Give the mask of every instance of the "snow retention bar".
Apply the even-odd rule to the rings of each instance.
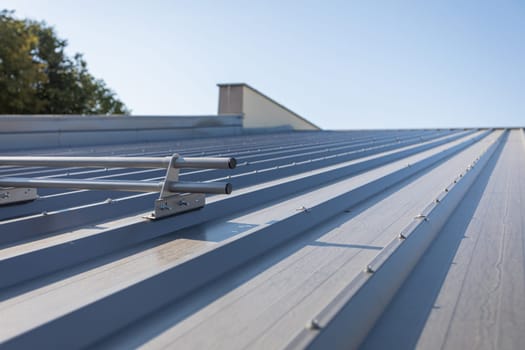
[[[0,187],[52,188],[110,190],[142,192],[160,192],[160,197],[155,202],[154,212],[148,218],[155,219],[195,209],[202,208],[205,204],[204,193],[223,194],[230,194],[233,186],[229,183],[179,182],[179,168],[216,169],[233,169],[237,166],[235,158],[182,158],[177,153],[169,157],[0,157],[0,165],[64,167],[92,167],[155,168],[163,168],[167,169],[165,180],[160,182],[113,180],[114,181],[94,180],[59,179],[39,179],[10,177],[0,178]],[[15,196],[13,200],[3,204],[8,204],[18,202]]]
[[[503,140],[508,136],[508,130],[496,140],[448,186],[403,230],[367,265],[363,269],[327,307],[311,320],[309,324],[290,342],[286,349],[356,349],[360,345],[418,262],[454,211],[498,148],[504,144]]]

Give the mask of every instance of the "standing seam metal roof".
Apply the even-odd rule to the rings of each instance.
[[[239,162],[236,170],[185,170],[180,179],[195,181],[228,180],[235,186],[232,196],[209,196],[203,209],[156,221],[144,219],[156,195],[105,191],[41,189],[38,201],[0,208],[0,345],[5,348],[56,347],[241,348],[289,348],[386,347],[470,347],[474,336],[476,347],[521,348],[525,343],[523,334],[525,295],[523,210],[525,145],[523,130],[421,130],[276,133],[201,140],[32,151],[34,155],[87,155],[164,156],[176,152],[186,156],[235,156]],[[78,169],[20,168],[0,167],[0,176],[60,177],[102,179],[158,180],[164,176],[162,169]]]

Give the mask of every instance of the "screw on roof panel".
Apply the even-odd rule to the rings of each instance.
[[[298,208],[295,210],[297,211],[310,212],[310,209],[304,206],[302,206]]]
[[[319,330],[321,329],[321,325],[320,325],[318,320],[316,319],[312,319],[307,323],[306,328],[312,330]]]

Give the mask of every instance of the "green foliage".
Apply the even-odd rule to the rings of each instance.
[[[130,112],[126,107],[116,96],[114,92],[105,85],[104,81],[95,78],[87,71],[87,64],[81,54],[77,54],[72,58],[67,56],[64,51],[67,45],[67,41],[57,38],[53,28],[48,26],[43,22],[15,19],[11,11],[1,10],[0,15],[0,114],[129,114]]]

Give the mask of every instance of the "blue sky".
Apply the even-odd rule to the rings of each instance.
[[[322,127],[332,129],[476,126],[525,126],[525,2],[520,0],[474,1],[272,1],[176,1],[93,0],[89,1],[55,0],[3,0],[1,7],[16,10],[16,16],[42,20],[55,27],[60,37],[68,40],[70,53],[83,52],[92,74],[104,80],[137,115],[166,115],[215,114],[217,110],[217,83],[245,82]]]

